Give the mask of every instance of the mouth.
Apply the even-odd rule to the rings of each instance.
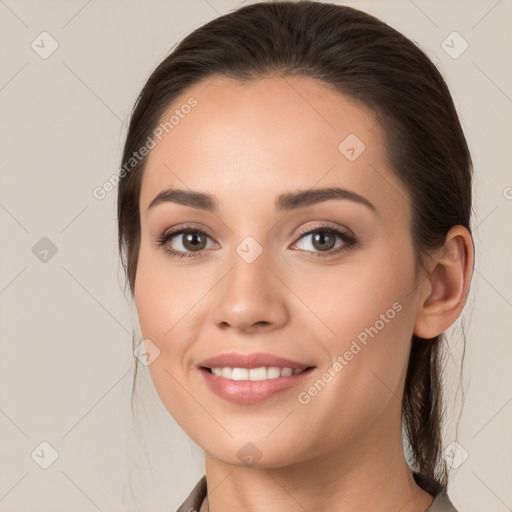
[[[283,377],[289,377],[293,375],[299,375],[315,367],[311,366],[302,368],[279,367],[275,366],[251,368],[235,367],[208,367],[200,366],[201,369],[213,375],[234,381],[258,381],[271,380]]]
[[[274,397],[280,396],[284,399],[283,392],[296,386],[303,381],[315,370],[315,366],[293,369],[289,367],[261,367],[253,368],[231,367],[211,367],[199,366],[199,371],[202,378],[206,383],[210,391],[226,401],[241,405],[247,405],[259,403]]]

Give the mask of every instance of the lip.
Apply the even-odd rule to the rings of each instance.
[[[258,403],[271,398],[281,392],[296,386],[314,370],[315,366],[302,363],[266,353],[241,354],[232,352],[219,355],[202,361],[198,366],[199,373],[213,393],[230,402],[246,405]],[[267,367],[274,366],[305,370],[301,373],[294,375],[259,381],[240,380],[236,381],[210,373],[208,368],[225,367],[257,368],[263,366]]]
[[[234,352],[230,352],[217,355],[200,362],[198,366],[207,368],[224,367],[252,368],[277,366],[282,368],[286,367],[294,369],[305,369],[314,365],[299,362],[284,358],[268,353],[256,353],[246,354]]]

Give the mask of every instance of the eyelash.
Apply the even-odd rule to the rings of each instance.
[[[328,226],[317,226],[312,229],[311,228],[300,232],[297,241],[307,235],[317,233],[327,233],[339,236],[344,243],[341,247],[324,252],[304,251],[308,253],[313,252],[313,257],[331,257],[342,253],[348,250],[356,244],[357,240],[353,236],[342,230]],[[195,258],[200,257],[204,254],[205,250],[194,252],[185,252],[167,248],[166,243],[173,238],[178,235],[190,233],[200,233],[212,238],[205,232],[192,226],[186,226],[173,231],[166,232],[159,237],[156,242],[158,247],[162,247],[165,252],[172,257],[177,258]]]

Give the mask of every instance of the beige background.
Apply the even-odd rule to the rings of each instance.
[[[0,367],[0,512],[175,511],[203,472],[202,450],[191,442],[170,417],[155,393],[146,368],[141,366],[136,422],[131,420],[130,399],[134,357],[131,352],[131,330],[136,324],[135,313],[123,293],[116,243],[116,190],[100,202],[91,193],[117,170],[131,106],[148,75],[176,42],[205,22],[242,4],[238,1],[213,0],[161,1],[72,1],[0,0],[0,138],[2,142],[0,201],[1,250],[0,283],[1,356]],[[420,44],[439,67],[451,88],[472,152],[476,169],[474,234],[477,246],[476,271],[464,316],[468,341],[463,379],[466,396],[460,420],[457,450],[446,454],[452,461],[450,496],[461,512],[500,512],[512,509],[511,462],[512,388],[511,384],[512,250],[512,159],[510,149],[512,101],[511,0],[453,1],[358,1],[345,2],[381,18]],[[459,321],[451,331],[448,393],[458,406],[448,408],[447,446],[455,439],[455,423],[461,403],[457,385],[462,325]],[[470,45],[458,58],[452,58],[441,45],[456,30]],[[59,47],[45,59],[40,54],[51,49],[52,37]],[[452,52],[462,49],[463,40],[455,38]],[[51,462],[52,450],[59,456],[46,470],[40,466]]]

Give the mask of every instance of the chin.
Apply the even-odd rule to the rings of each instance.
[[[302,461],[298,457],[296,445],[291,444],[287,446],[277,438],[271,442],[267,439],[263,438],[250,441],[248,436],[244,435],[244,440],[234,439],[230,439],[229,446],[222,446],[216,445],[213,450],[209,450],[207,446],[204,449],[209,456],[225,464],[240,467],[244,467],[256,469],[274,469],[291,465]]]

